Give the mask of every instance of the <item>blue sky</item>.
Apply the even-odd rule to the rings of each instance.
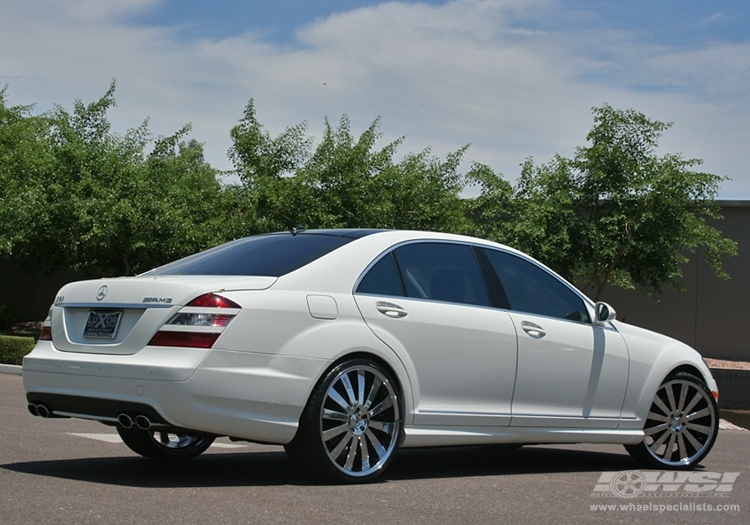
[[[526,156],[544,163],[556,153],[570,157],[592,126],[590,108],[606,103],[619,108],[633,108],[674,125],[663,137],[662,150],[704,160],[704,170],[732,178],[722,185],[721,198],[750,198],[750,1],[712,1],[476,0],[379,2],[375,0],[107,0],[0,0],[0,85],[7,85],[10,104],[36,103],[40,112],[57,103],[69,108],[77,97],[90,102],[103,94],[112,79],[116,79],[118,107],[111,112],[114,130],[122,132],[149,117],[153,132],[166,135],[191,122],[192,136],[205,144],[207,159],[215,166],[228,170],[229,129],[237,122],[247,101],[253,97],[260,121],[274,134],[305,120],[312,135],[319,137],[325,116],[335,123],[345,113],[357,134],[380,116],[384,142],[406,135],[401,154],[429,147],[440,157],[470,142],[466,160],[484,162],[513,180]]]
[[[745,1],[627,0],[565,0],[562,17],[551,17],[534,26],[552,28],[574,24],[584,29],[592,23],[609,29],[633,31],[649,41],[678,46],[694,46],[717,41],[743,42],[747,40],[750,17],[750,3]],[[237,35],[249,30],[262,31],[270,41],[294,45],[294,32],[299,27],[332,14],[385,3],[377,0],[217,0],[209,1],[187,0],[168,0],[132,17],[131,21],[136,24],[179,27],[183,28],[182,38],[193,38],[197,35],[209,38],[224,38]],[[407,1],[401,3],[421,3],[436,6],[447,4],[447,0],[425,0],[421,2]]]

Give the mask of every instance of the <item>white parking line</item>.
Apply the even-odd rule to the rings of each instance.
[[[722,430],[734,430],[747,431],[747,429],[743,428],[723,419],[720,419],[719,425],[719,429]]]
[[[117,434],[109,434],[87,433],[68,433],[69,435],[87,438],[106,442],[111,443],[122,443],[121,437]]]
[[[116,434],[86,433],[68,433],[69,435],[111,443],[122,443],[120,436]],[[243,448],[247,446],[243,444],[229,443],[215,442],[210,446],[217,448],[225,448],[229,449],[236,448]]]

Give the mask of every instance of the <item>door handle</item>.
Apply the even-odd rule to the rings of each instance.
[[[542,338],[546,336],[546,331],[540,326],[534,323],[526,321],[522,321],[521,324],[523,330],[533,338]]]
[[[389,317],[394,318],[402,318],[408,315],[407,311],[401,307],[395,304],[387,302],[379,301],[376,304],[376,309],[383,314]]]

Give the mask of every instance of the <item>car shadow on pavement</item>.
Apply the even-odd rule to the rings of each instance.
[[[153,461],[138,457],[115,457],[36,461],[5,464],[0,467],[13,472],[106,484],[145,488],[168,488],[242,486],[313,485],[318,483],[308,478],[291,463],[283,451],[206,454],[187,462],[174,463]],[[535,446],[527,446],[514,451],[488,446],[484,447],[460,447],[400,450],[380,482],[421,479],[512,475],[538,473],[584,472],[618,471],[644,468],[624,453],[608,452]]]
[[[586,472],[617,471],[644,468],[634,460],[620,447],[608,447],[610,452],[563,448],[551,446],[534,446],[530,445],[516,450],[509,450],[501,446],[459,447],[424,449],[409,449],[401,450],[387,472],[388,479],[406,479],[510,475],[542,473]]]

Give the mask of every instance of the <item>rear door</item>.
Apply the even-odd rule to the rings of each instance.
[[[355,293],[355,298],[365,320],[376,335],[398,353],[412,372],[411,380],[415,398],[415,425],[501,426],[509,424],[516,365],[516,333],[508,312],[491,307],[486,285],[473,249],[466,244],[435,242],[416,242],[403,245],[381,257],[362,278]]]

